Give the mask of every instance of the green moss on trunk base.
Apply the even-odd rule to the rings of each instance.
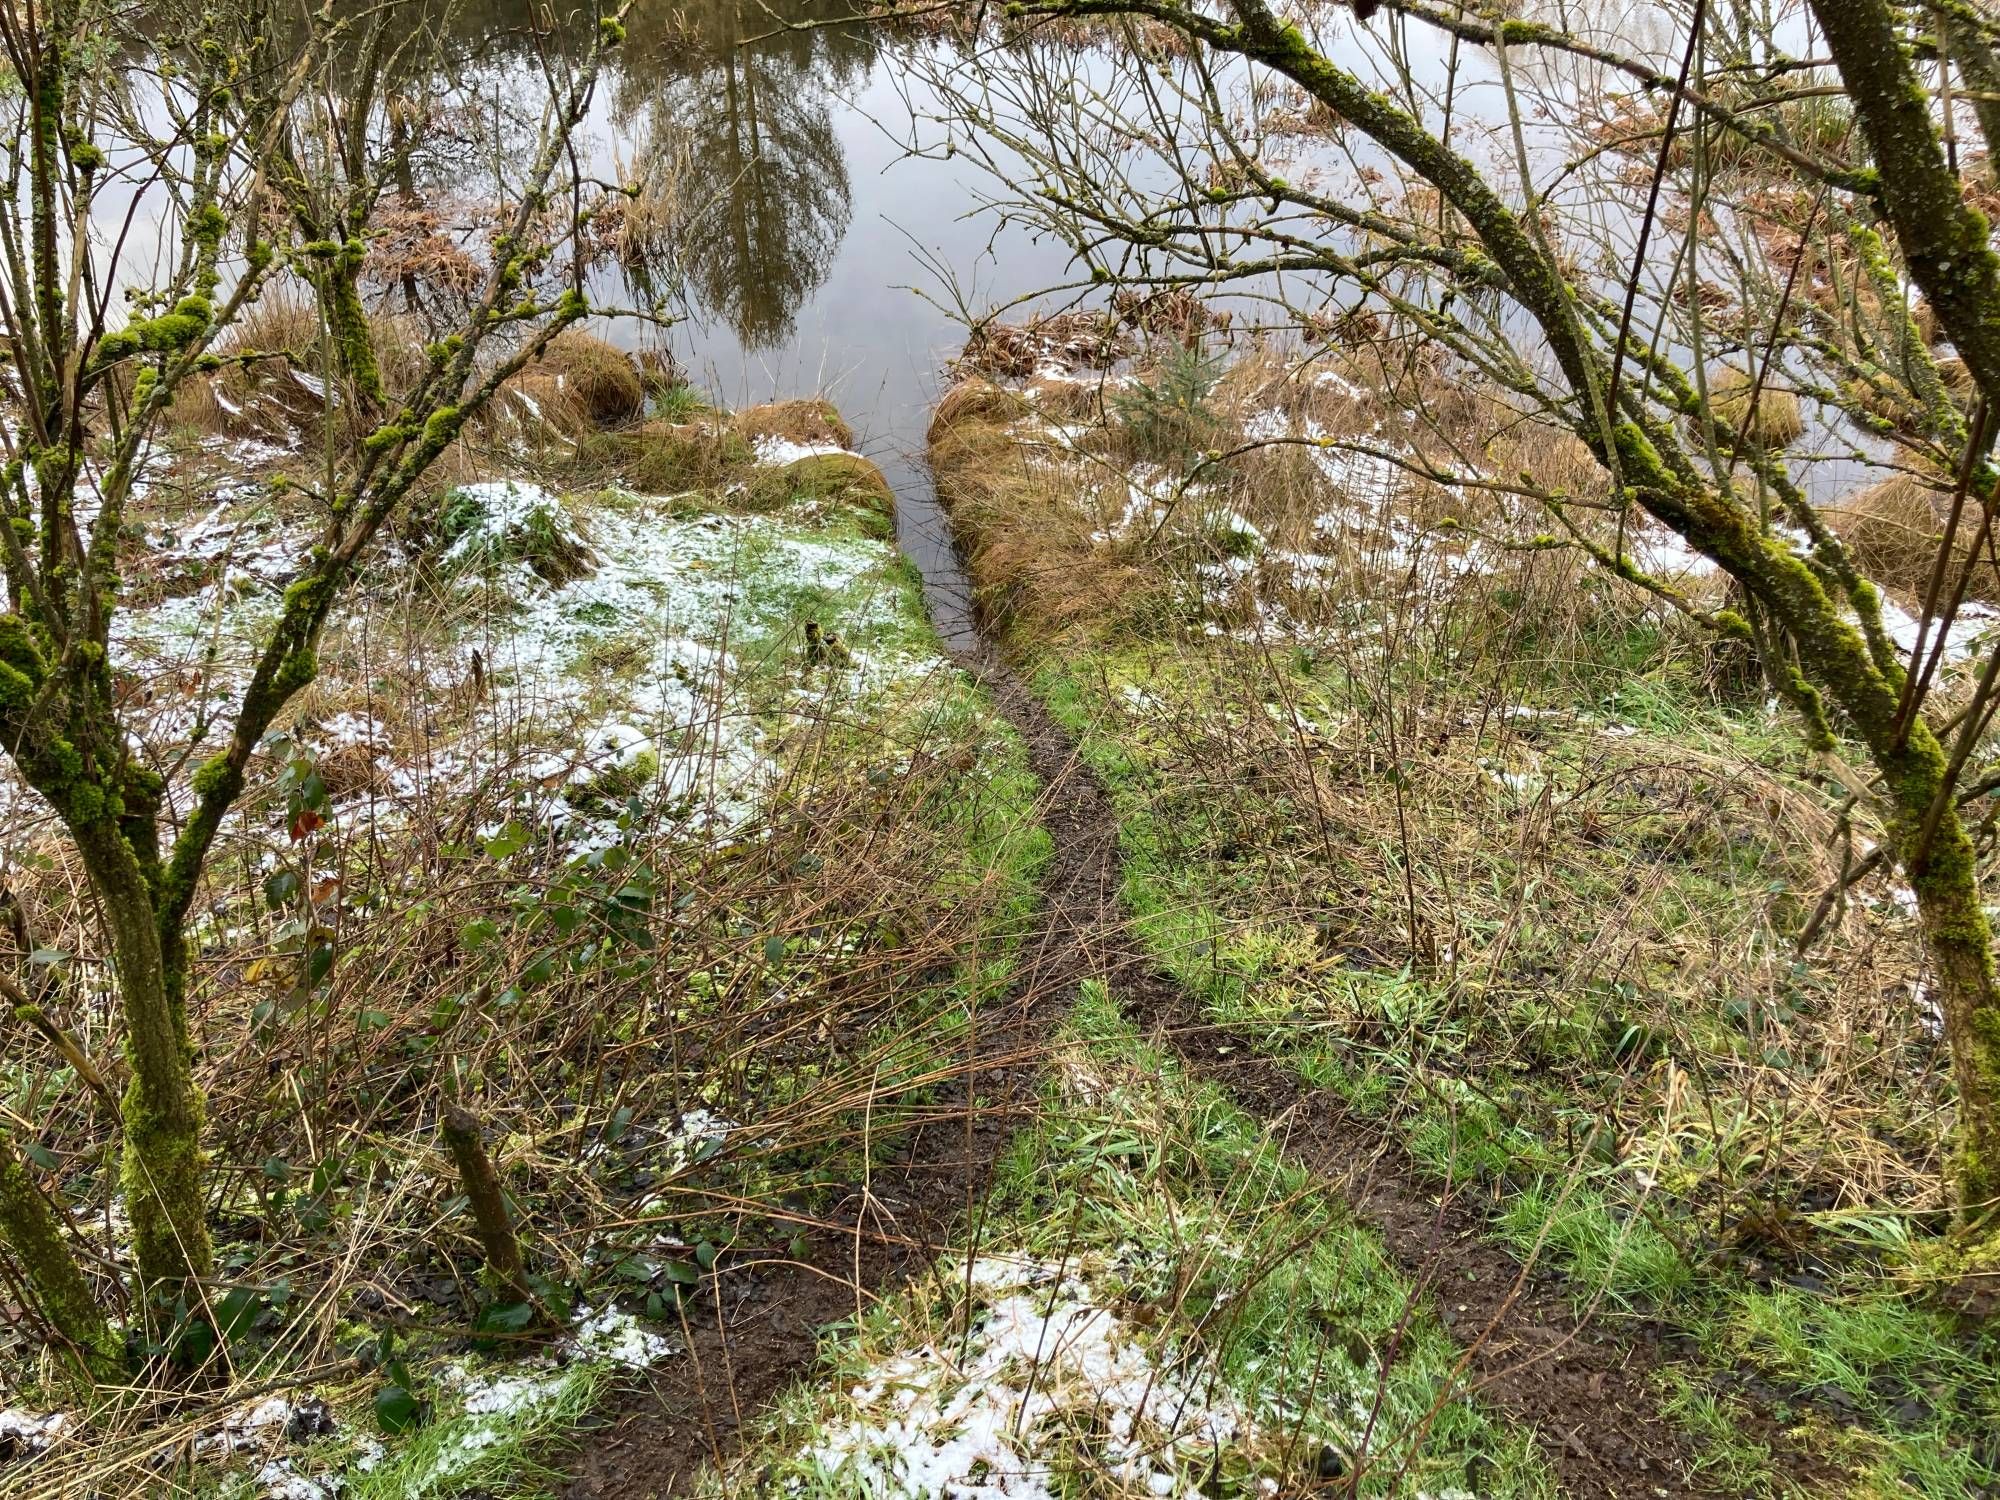
[[[122,1181],[131,1218],[134,1255],[150,1295],[170,1302],[184,1284],[211,1270],[213,1255],[204,1215],[201,1094],[189,1078],[182,1083],[183,1097],[176,1108],[156,1109],[148,1099],[136,1069],[123,1101],[124,1137]]]
[[[104,1368],[116,1357],[117,1343],[62,1236],[54,1212],[36,1188],[7,1135],[0,1135],[0,1232],[23,1273],[29,1291],[52,1329],[81,1354],[92,1371]]]
[[[478,1120],[462,1107],[454,1103],[445,1105],[440,1124],[441,1133],[458,1169],[467,1204],[472,1213],[484,1259],[486,1277],[492,1292],[530,1303],[534,1298],[522,1254],[498,1176],[482,1141]]]
[[[1969,1226],[1992,1224],[2000,1214],[2000,994],[1991,947],[1991,932],[1982,904],[1973,846],[1956,817],[1947,815],[1936,831],[1922,862],[1909,871],[1933,971],[1957,1088],[1957,1181],[1961,1216]],[[1903,821],[1920,827],[1921,814]]]
[[[193,1052],[184,1011],[185,957],[176,916],[159,913],[139,858],[118,828],[101,823],[73,827],[111,934],[127,1031],[124,1049],[133,1074],[122,1104],[124,1127],[123,1176],[139,1274],[148,1302],[170,1302],[213,1266],[213,1246],[206,1226],[202,1152],[203,1100],[193,1076]]]

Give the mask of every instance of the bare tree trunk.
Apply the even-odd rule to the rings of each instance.
[[[473,1216],[487,1272],[495,1290],[505,1292],[529,1303],[534,1301],[518,1241],[495,1168],[482,1142],[478,1119],[455,1102],[446,1104],[440,1129],[456,1163]]]
[[[35,1186],[7,1136],[0,1134],[0,1235],[21,1267],[29,1292],[53,1331],[79,1351],[94,1370],[108,1363],[117,1350],[113,1335],[64,1239],[54,1212]]]

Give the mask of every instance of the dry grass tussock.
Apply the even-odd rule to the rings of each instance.
[[[547,345],[538,363],[539,370],[552,376],[592,422],[601,427],[618,425],[638,417],[645,407],[645,388],[633,356],[586,330],[574,327],[565,330]]]
[[[851,450],[855,442],[855,434],[830,401],[814,398],[771,402],[739,410],[732,415],[731,424],[738,435],[754,445],[761,440],[773,440],[787,444],[810,446],[832,446]]]
[[[224,362],[219,370],[190,377],[176,392],[168,414],[169,427],[211,437],[252,440],[281,445],[318,442],[329,431],[353,439],[345,413],[351,406],[339,391],[334,351],[313,303],[281,287],[267,292],[221,336],[214,351]],[[384,389],[390,399],[412,388],[428,369],[424,331],[416,319],[383,310],[370,317],[371,338]]]
[[[1919,602],[1933,572],[1950,512],[1951,491],[1912,474],[1897,474],[1862,489],[1827,508],[1829,523],[1846,545],[1860,571],[1914,606]],[[2000,568],[1996,568],[1990,547],[1982,547],[1975,559],[1972,546],[1981,529],[1977,506],[1968,505],[1953,539],[1954,566],[1948,577],[1952,582],[1970,564],[1967,597],[2000,603]]]
[[[930,427],[929,458],[941,502],[948,511],[982,610],[995,618],[1025,614],[1057,630],[1095,626],[1114,615],[1141,613],[1163,603],[1164,581],[1097,543],[1093,510],[1079,502],[1077,465],[1112,474],[1107,461],[1073,453],[1059,436],[1029,437],[1015,430],[1030,410],[1021,396],[975,378],[953,388],[938,404]]]
[[[508,424],[525,435],[574,440],[591,431],[594,424],[580,394],[551,372],[527,369],[509,380],[501,389],[497,402],[500,412],[488,420],[495,425]]]
[[[329,436],[347,445],[363,436],[315,304],[280,287],[261,298],[220,338],[215,352],[225,361],[217,371],[193,376],[177,391],[167,419],[170,430],[208,442],[250,442],[283,449],[318,449]],[[598,430],[626,425],[643,415],[650,392],[675,381],[678,372],[656,361],[650,366],[582,329],[569,329],[553,341],[543,357],[507,383],[444,456],[431,478],[443,486],[478,478],[498,452],[531,465],[561,465],[580,441]],[[386,397],[391,401],[414,388],[429,370],[425,331],[418,318],[384,309],[370,316],[372,344]]]
[[[1018,614],[1009,596],[1033,594],[1032,618],[1116,632],[1164,609],[1240,630],[1260,620],[1321,621],[1350,602],[1467,575],[1497,599],[1527,579],[1538,604],[1560,618],[1632,608],[1575,588],[1582,562],[1574,552],[1530,567],[1513,564],[1549,524],[1529,495],[1547,493],[1582,502],[1573,512],[1608,545],[1617,533],[1616,517],[1597,508],[1607,483],[1587,448],[1572,436],[1465,390],[1433,371],[1385,368],[1380,350],[1327,352],[1305,361],[1267,345],[1230,359],[1202,357],[1169,340],[1131,370],[1096,381],[1036,379],[1018,387],[974,376],[950,388],[937,405],[929,432],[931,465],[987,607]],[[1699,568],[1634,521],[1625,545],[1679,573]],[[1707,575],[1679,580],[1687,588],[1713,590]]]
[[[1752,377],[1742,369],[1730,366],[1711,373],[1707,381],[1711,407],[1718,421],[1732,433],[1743,428],[1745,417],[1749,416],[1749,436],[1763,447],[1780,447],[1793,442],[1805,432],[1805,424],[1801,404],[1796,394],[1775,384],[1770,375],[1756,392],[1755,412],[1751,414]]]

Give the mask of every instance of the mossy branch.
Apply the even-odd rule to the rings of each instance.
[[[1991,247],[1988,218],[1967,202],[1960,183],[1947,164],[1928,95],[1898,32],[1895,13],[1883,0],[1812,0],[1812,6],[1875,158],[1879,176],[1879,195],[1910,271],[1987,400],[2000,404],[2000,258]]]

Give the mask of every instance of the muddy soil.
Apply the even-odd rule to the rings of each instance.
[[[740,1429],[813,1364],[819,1330],[892,1293],[925,1268],[974,1217],[1002,1148],[1034,1104],[1044,1037],[1087,978],[1107,976],[1117,944],[1116,830],[1102,789],[1077,765],[1074,748],[1015,677],[981,644],[963,653],[960,662],[986,682],[999,710],[1021,729],[1044,793],[1037,814],[1054,842],[1038,909],[1008,996],[979,1015],[970,1060],[937,1102],[935,1121],[914,1128],[902,1149],[809,1234],[805,1261],[722,1261],[684,1310],[687,1359],[670,1361],[578,1440],[565,1494],[575,1500],[645,1500],[682,1493],[705,1465],[723,1462],[737,1450]]]
[[[730,1458],[745,1424],[813,1364],[819,1332],[916,1277],[974,1218],[996,1158],[1033,1105],[1042,1042],[1086,978],[1104,979],[1134,1022],[1268,1123],[1285,1151],[1327,1182],[1382,1239],[1402,1273],[1427,1292],[1464,1348],[1463,1385],[1500,1412],[1534,1429],[1565,1493],[1580,1500],[1645,1500],[1726,1493],[1701,1479],[1701,1454],[1688,1436],[1658,1415],[1658,1370],[1671,1349],[1669,1336],[1645,1320],[1578,1319],[1569,1287],[1525,1268],[1483,1232],[1480,1206],[1421,1178],[1377,1124],[1353,1118],[1333,1094],[1312,1089],[1202,1018],[1194,1000],[1135,950],[1119,910],[1117,828],[1109,797],[1040,702],[983,641],[959,654],[1024,740],[1045,791],[1039,812],[1055,844],[1038,911],[1009,997],[980,1017],[970,1068],[901,1152],[810,1236],[806,1262],[724,1262],[686,1311],[689,1358],[670,1363],[597,1429],[580,1435],[567,1496],[635,1500],[683,1493],[703,1466]],[[1793,1444],[1776,1421],[1753,1419],[1748,1432],[1771,1447],[1776,1467],[1813,1493],[1831,1487],[1839,1471]]]

